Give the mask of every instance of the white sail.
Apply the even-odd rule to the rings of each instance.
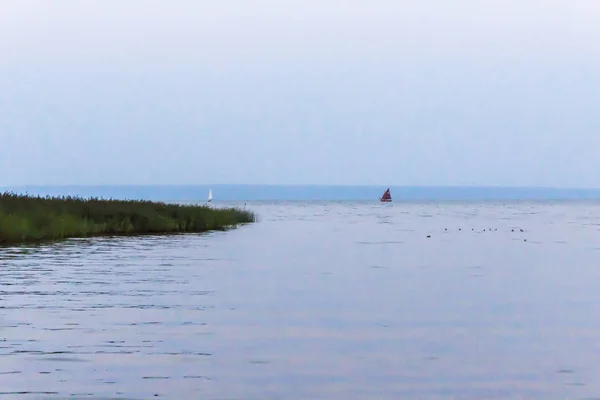
[[[211,202],[212,200],[212,191],[213,190],[209,189],[208,202]]]

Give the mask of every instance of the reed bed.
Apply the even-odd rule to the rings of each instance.
[[[116,235],[137,235],[146,234],[203,232],[213,230],[224,230],[255,221],[255,216],[252,212],[235,208],[215,208],[199,205],[180,205],[138,200],[119,200],[92,198],[87,199],[75,197],[41,197],[6,192],[0,195],[0,245],[13,244],[81,237]]]

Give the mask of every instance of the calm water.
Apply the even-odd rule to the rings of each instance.
[[[224,233],[158,237],[74,240],[54,245],[0,250],[0,398],[26,397],[41,398],[303,399],[496,398],[578,399],[600,397],[600,203],[431,204],[317,203],[252,204],[261,222]]]

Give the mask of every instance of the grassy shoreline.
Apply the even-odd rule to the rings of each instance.
[[[87,199],[75,197],[39,197],[6,192],[0,195],[0,245],[21,244],[73,238],[119,235],[134,235],[180,233],[197,233],[215,230],[224,230],[235,227],[241,224],[255,222],[255,216],[252,212],[233,208],[213,208],[197,205],[180,205],[138,200],[111,200],[92,198]]]

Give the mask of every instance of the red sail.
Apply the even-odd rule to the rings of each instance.
[[[384,202],[390,202],[392,200],[390,192],[390,191],[389,187],[385,192],[381,198],[381,201]]]

